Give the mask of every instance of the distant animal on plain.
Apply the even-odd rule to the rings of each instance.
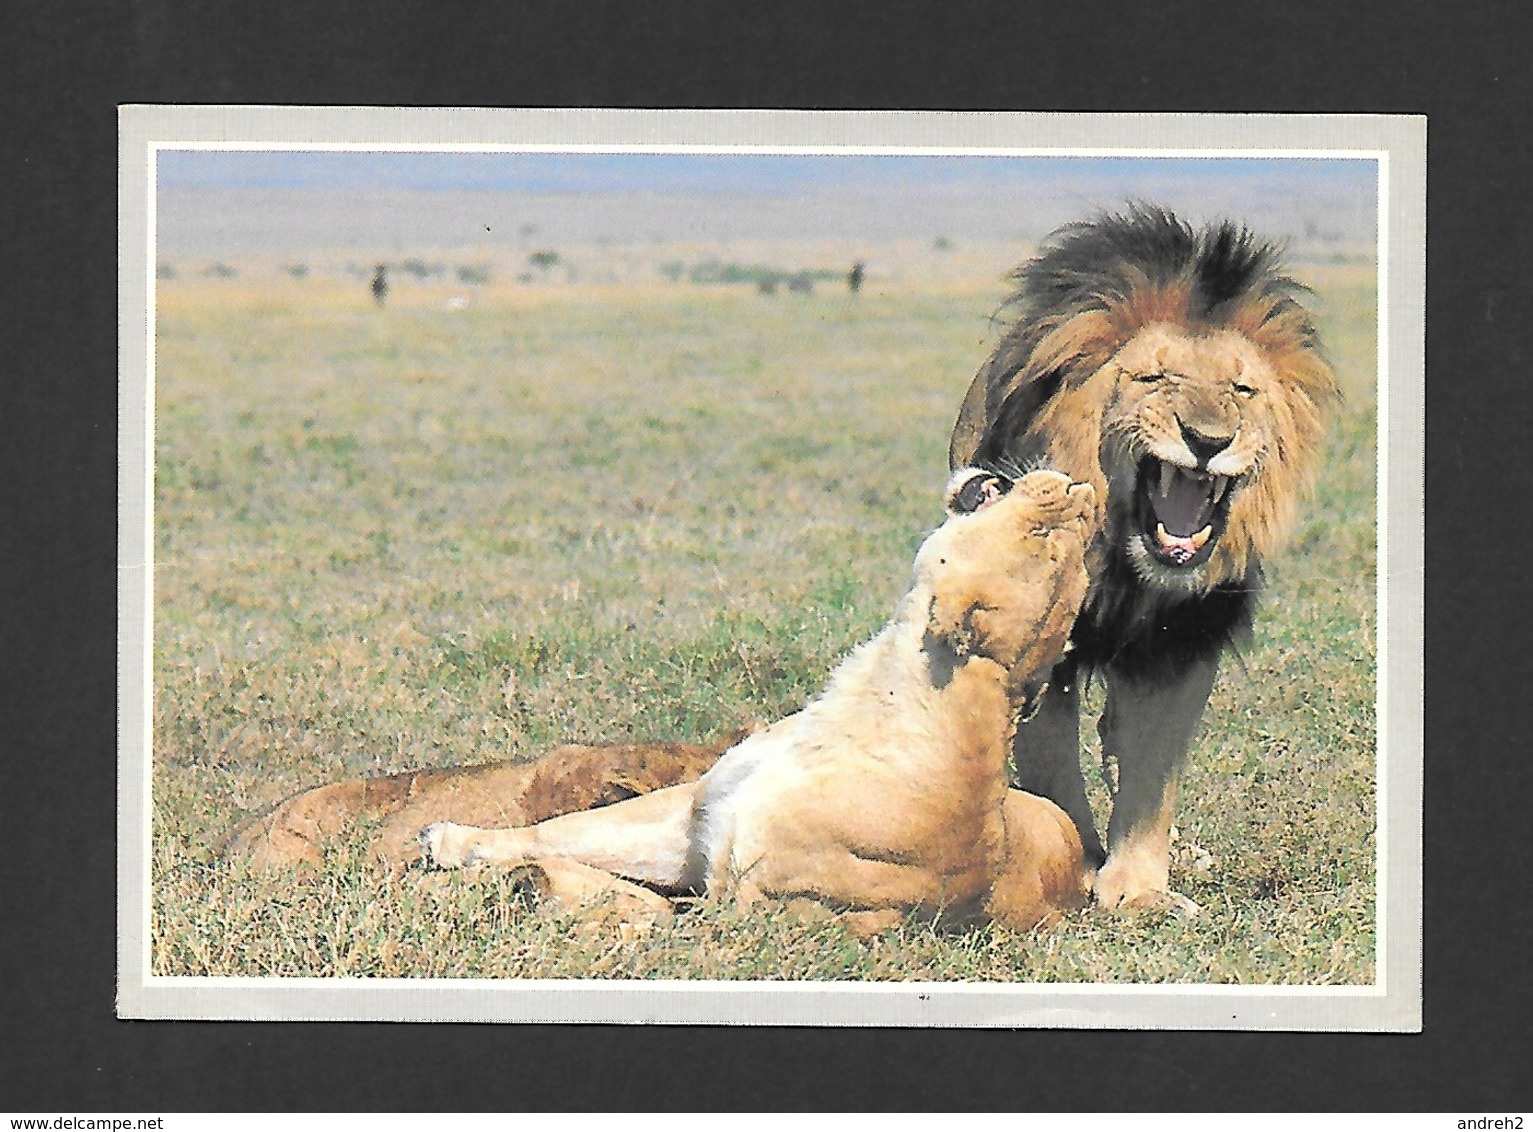
[[[849,289],[852,294],[857,294],[860,290],[864,280],[865,272],[865,263],[859,260],[855,262],[848,273],[847,280]]]
[[[376,303],[380,306],[384,305],[388,294],[389,286],[386,275],[386,266],[380,263],[376,267],[371,282],[371,293]]]

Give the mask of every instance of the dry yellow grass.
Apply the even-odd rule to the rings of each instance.
[[[867,255],[873,272],[861,296],[826,282],[811,296],[665,282],[657,267],[701,252],[668,246],[629,252],[616,280],[585,279],[609,248],[570,252],[576,280],[522,285],[496,264],[486,285],[400,281],[380,311],[340,258],[295,280],[275,262],[236,262],[234,279],[201,278],[189,264],[160,284],[157,327],[152,962],[155,973],[1370,983],[1374,969],[1374,317],[1370,268],[1307,268],[1347,393],[1318,494],[1274,580],[1252,649],[1222,675],[1186,780],[1181,835],[1212,858],[1187,850],[1178,883],[1208,911],[1200,921],[1119,921],[1087,915],[1050,934],[941,936],[920,923],[869,946],[822,927],[705,906],[646,940],[615,940],[524,909],[497,880],[388,879],[366,867],[358,838],[338,843],[317,875],[256,876],[212,858],[217,838],[240,817],[299,788],[351,775],[528,756],[563,740],[696,738],[792,710],[817,689],[836,658],[882,624],[922,533],[937,521],[948,430],[965,385],[996,335],[989,319],[1005,291],[991,252],[943,253],[914,244]],[[776,249],[784,267],[820,267],[819,252]],[[728,248],[732,260],[755,264],[758,248]]]

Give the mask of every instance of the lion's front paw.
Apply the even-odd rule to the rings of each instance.
[[[423,828],[418,835],[423,861],[429,866],[446,869],[467,867],[475,862],[470,841],[471,829],[448,822],[438,822]]]
[[[1135,867],[1134,863],[1109,860],[1096,875],[1094,893],[1097,904],[1105,910],[1125,915],[1152,914],[1174,914],[1190,918],[1200,914],[1202,908],[1189,898],[1170,889],[1163,869]]]
[[[1146,891],[1129,898],[1122,898],[1110,909],[1118,914],[1129,916],[1149,914],[1164,915],[1175,915],[1187,918],[1200,916],[1202,909],[1198,904],[1183,894],[1168,889]]]

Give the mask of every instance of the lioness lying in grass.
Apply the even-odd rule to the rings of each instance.
[[[991,919],[1022,930],[1086,900],[1081,842],[1073,824],[1053,802],[1008,788],[1007,761],[1017,721],[1061,655],[1088,582],[1083,557],[1094,510],[1093,489],[1054,472],[1033,472],[1014,482],[986,470],[964,469],[948,485],[948,520],[927,538],[916,557],[911,585],[886,629],[843,662],[822,694],[801,711],[737,743],[698,780],[520,828],[487,829],[441,821],[420,831],[426,860],[442,869],[482,864],[523,866],[536,874],[536,888],[564,903],[599,891],[653,910],[661,907],[656,893],[706,892],[748,902],[762,898],[803,901],[843,916],[855,931],[876,931],[912,913],[958,923]]]

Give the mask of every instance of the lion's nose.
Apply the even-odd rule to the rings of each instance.
[[[1177,422],[1185,443],[1199,465],[1205,465],[1230,445],[1234,438],[1233,432],[1226,435],[1213,435],[1189,426],[1178,418]]]

